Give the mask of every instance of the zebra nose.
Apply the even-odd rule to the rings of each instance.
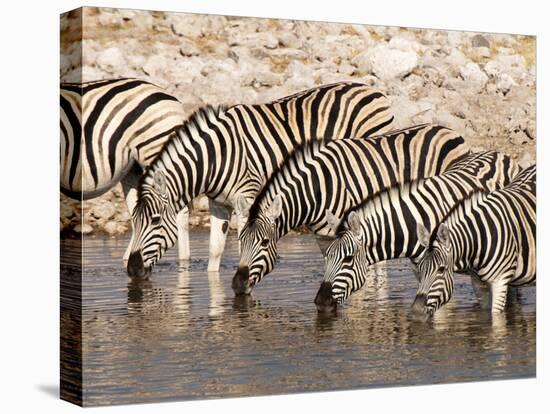
[[[314,302],[319,312],[326,312],[335,311],[337,304],[332,295],[332,284],[329,282],[322,282],[322,283],[316,296]]]
[[[247,266],[239,266],[239,267],[232,281],[232,287],[236,295],[245,295],[251,293],[251,288],[249,282],[249,270]]]
[[[143,278],[149,276],[150,269],[145,269],[142,256],[139,251],[135,251],[130,254],[127,266],[127,272],[129,276],[134,277]]]
[[[417,294],[413,303],[412,308],[412,312],[414,316],[419,317],[423,316],[427,317],[427,315],[425,311],[426,302],[428,297],[424,294]]]

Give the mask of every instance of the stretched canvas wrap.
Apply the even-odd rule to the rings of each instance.
[[[536,157],[536,46],[531,36],[86,7],[61,14],[60,117],[61,399],[87,406],[246,396],[535,377],[536,373]]]

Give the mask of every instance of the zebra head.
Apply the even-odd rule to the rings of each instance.
[[[439,225],[434,239],[423,224],[417,224],[417,231],[419,241],[426,249],[420,258],[416,266],[417,271],[420,284],[412,307],[412,311],[415,316],[425,319],[431,316],[441,307],[449,301],[453,292],[454,280],[453,276],[454,264],[449,227],[445,224]]]
[[[132,214],[134,232],[133,241],[127,267],[128,276],[145,278],[150,275],[153,265],[158,262],[166,250],[174,245],[177,238],[177,226],[176,221],[177,213],[172,203],[169,202],[168,187],[164,173],[156,170],[151,181],[150,177],[145,177],[140,189],[141,194]]]
[[[276,220],[281,215],[282,209],[282,199],[280,195],[277,195],[268,207],[249,217],[239,236],[241,249],[239,265],[238,269],[232,281],[232,288],[237,295],[250,294],[254,286],[267,274],[272,270],[277,258],[277,248],[278,234]],[[247,217],[250,206],[244,197],[239,197],[237,201],[237,214]]]
[[[369,263],[364,246],[365,231],[363,231],[360,217],[357,212],[352,211],[348,216],[344,223],[348,228],[339,234],[338,238],[327,248],[325,259],[326,263],[325,275],[322,283],[314,301],[319,312],[332,311],[336,309],[337,304],[342,304],[351,294],[359,289],[364,283],[364,279]],[[330,219],[327,213],[327,219],[330,223]]]

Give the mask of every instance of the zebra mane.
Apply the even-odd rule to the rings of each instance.
[[[424,177],[413,180],[407,181],[389,186],[387,186],[370,195],[359,204],[345,211],[342,219],[336,232],[337,235],[341,235],[347,230],[345,226],[349,216],[353,212],[357,212],[364,211],[372,203],[378,200],[386,194],[391,195],[391,193],[399,192],[401,193],[410,191],[414,187],[418,187],[427,180],[434,177]],[[468,198],[477,192],[488,192],[485,190],[480,190],[476,189],[465,196],[462,200]]]
[[[403,192],[408,191],[414,186],[419,186],[425,181],[435,177],[424,177],[406,181],[385,187],[366,197],[362,202],[357,205],[352,207],[345,212],[336,233],[339,235],[346,231],[345,224],[349,216],[353,211],[358,212],[365,209],[369,204],[379,199],[385,194],[397,191]],[[440,175],[444,176],[449,173],[453,174],[462,171],[466,171],[470,165],[475,165],[481,159],[488,156],[494,157],[497,153],[493,151],[483,151],[476,153],[472,153],[458,160],[446,171]]]
[[[436,225],[434,229],[430,229],[430,237],[429,241],[428,246],[432,246],[434,242],[437,237],[437,229],[440,225],[444,223],[458,210],[470,202],[470,203],[476,198],[483,197],[491,193],[489,190],[483,189],[477,189],[472,191],[467,194],[455,204],[449,210],[441,219]]]
[[[213,106],[209,104],[198,109],[190,115],[188,119],[181,124],[176,130],[172,132],[160,151],[158,153],[144,173],[142,174],[138,184],[138,200],[141,199],[143,184],[149,179],[150,179],[160,163],[164,153],[166,153],[179,140],[190,138],[193,132],[199,131],[210,122],[214,121],[227,110],[227,106],[223,105]]]
[[[260,206],[262,201],[268,196],[270,188],[284,170],[297,163],[313,152],[316,146],[321,146],[330,141],[331,140],[319,139],[300,143],[302,144],[296,146],[284,161],[284,162],[277,166],[269,177],[264,185],[256,197],[249,211],[249,220],[255,220],[259,215],[261,211]]]
[[[494,193],[486,189],[477,189],[470,192],[454,205],[452,207],[442,218],[431,233],[429,245],[432,245],[437,236],[437,232],[435,231],[441,224],[445,222],[458,210],[469,203],[473,202],[474,199],[478,198],[482,198],[486,196],[489,196]],[[494,192],[506,192],[508,189],[521,187],[531,180],[532,180],[535,172],[536,166],[532,166],[528,167],[513,178],[511,182],[505,187],[495,190]]]

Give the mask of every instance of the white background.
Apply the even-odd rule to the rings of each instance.
[[[0,277],[1,343],[0,358],[0,410],[5,413],[22,412],[59,413],[78,411],[76,407],[57,399],[59,334],[58,215],[58,76],[59,13],[83,5],[76,1],[58,0],[56,4],[12,0],[2,3],[1,21],[0,96],[1,109],[0,150]],[[509,381],[310,394],[116,407],[89,410],[121,413],[162,412],[277,412],[289,410],[332,412],[336,411],[387,412],[401,411],[412,412],[439,410],[446,413],[484,410],[521,413],[540,412],[549,408],[550,379],[548,340],[548,313],[549,283],[544,283],[549,264],[544,255],[548,253],[548,171],[549,135],[548,120],[550,89],[548,11],[543,8],[544,1],[419,1],[328,1],[300,2],[295,0],[253,1],[230,0],[220,4],[215,1],[120,0],[100,2],[92,5],[174,11],[285,18],[432,28],[536,34],[538,50],[538,147],[539,183],[538,234],[539,245],[537,380]]]

